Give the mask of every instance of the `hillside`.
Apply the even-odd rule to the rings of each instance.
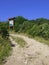
[[[44,18],[40,18],[35,20],[28,20],[20,16],[19,16],[15,18],[14,31],[17,32],[21,33],[25,33],[32,36],[32,37],[36,37],[36,36],[46,39],[46,40],[49,39],[49,20]]]
[[[14,23],[14,31],[20,33],[24,33],[31,36],[31,37],[35,37],[44,38],[46,40],[48,40],[49,38],[49,20],[44,18],[40,18],[33,20],[29,20],[21,16],[17,16],[16,18],[15,16]],[[0,28],[3,26],[5,26],[9,31],[8,27],[9,29],[9,25],[8,21],[6,22],[0,22]]]
[[[34,50],[33,49],[35,49],[36,52],[36,49],[35,48],[36,48],[36,45],[37,45],[38,49],[37,51],[41,48],[42,48],[42,51],[41,52],[37,52],[37,54],[39,54],[42,53],[40,56],[41,57],[41,55],[42,55],[43,58],[43,55],[42,54],[43,54],[43,51],[45,53],[44,55],[44,58],[43,59],[41,58],[41,60],[43,60],[43,62],[42,61],[39,61],[39,57],[37,62],[39,61],[39,63],[37,63],[37,64],[40,64],[40,62],[41,62],[41,65],[42,65],[42,63],[45,63],[44,65],[47,64],[48,65],[48,61],[47,61],[48,59],[46,58],[47,57],[46,51],[48,51],[47,49],[49,49],[48,45],[49,45],[49,20],[44,18],[40,18],[35,20],[29,20],[21,16],[15,17],[15,19],[14,19],[14,30],[11,30],[11,29],[9,30],[9,24],[8,21],[7,22],[0,22],[0,64],[4,64],[5,62],[4,61],[6,58],[8,56],[11,49],[11,45],[10,44],[11,42],[14,43],[12,42],[13,40],[10,42],[11,39],[9,39],[9,33],[14,31],[15,34],[14,34],[14,37],[15,37],[16,33],[20,34],[21,37],[22,38],[21,34],[23,33],[23,35],[24,37],[23,38],[24,38],[24,41],[22,39],[18,38],[20,36],[18,35],[18,37],[17,38],[14,38],[14,42],[15,42],[15,39],[16,39],[16,43],[15,44],[17,43],[21,45],[24,46],[25,44],[23,44],[23,43],[27,43],[28,42],[29,43],[30,38],[27,39],[24,35],[26,35],[34,39],[33,39],[31,39],[30,45],[32,43],[35,44],[35,46],[33,46],[34,48],[32,48],[32,46],[31,47],[34,52]],[[15,52],[15,48],[17,49],[15,46],[13,48],[14,49],[14,52],[13,52],[14,53],[14,56],[18,57],[15,54],[15,53],[14,53]],[[13,59],[13,60],[10,59],[10,61],[12,61],[15,60],[16,61],[16,58]],[[37,40],[36,42],[33,42],[33,39]],[[45,43],[48,44],[47,46],[43,44],[42,43]],[[46,59],[46,62],[44,62],[44,58]],[[25,48],[25,49],[22,49],[26,51],[27,49]],[[29,46],[29,49],[28,46],[27,47],[29,50],[30,46]],[[16,50],[16,51],[20,51],[20,50]],[[28,53],[32,53],[32,51]],[[11,56],[12,59],[13,55]],[[26,41],[25,41],[25,38],[26,38]],[[40,42],[37,42],[37,41],[40,41]],[[21,56],[21,53],[20,53],[20,56]],[[44,50],[44,48],[46,49]],[[39,43],[42,42],[42,43]],[[49,52],[48,55],[49,55]],[[27,62],[28,60],[26,61]],[[7,65],[8,65],[8,62]],[[22,42],[24,42],[22,43]],[[28,51],[30,51],[28,50]],[[45,50],[47,50],[45,51]],[[46,56],[45,55],[46,54]],[[33,58],[31,57],[31,58]],[[10,63],[12,63],[10,62]],[[19,63],[17,62],[17,63]],[[20,62],[20,63],[22,63]],[[12,33],[11,33],[12,34]],[[27,41],[28,40],[28,41]],[[35,43],[36,43],[36,44]],[[40,46],[41,45],[41,46]],[[43,45],[43,46],[42,46]],[[39,47],[38,46],[39,46]],[[48,48],[47,47],[48,47]],[[26,49],[26,50],[25,49]],[[31,50],[31,49],[30,49]],[[44,51],[43,50],[44,50]],[[16,52],[17,53],[17,52]],[[35,53],[36,54],[36,53]],[[39,56],[39,55],[38,55]],[[29,57],[30,58],[30,57]],[[19,65],[20,65],[20,64]],[[35,65],[36,65],[36,64]]]

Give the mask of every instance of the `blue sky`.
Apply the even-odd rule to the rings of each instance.
[[[49,0],[0,0],[0,21],[5,21],[9,19],[7,18],[18,16],[22,16],[28,19],[34,19],[43,17],[44,18],[48,18],[49,20]]]

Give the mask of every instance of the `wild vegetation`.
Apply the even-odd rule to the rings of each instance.
[[[15,18],[14,22],[15,20],[14,25],[14,30],[15,32],[24,33],[31,35],[33,37],[37,37],[35,36],[41,37],[47,40],[48,38],[49,40],[49,20],[44,18],[39,18],[35,20],[29,20],[21,16],[15,17]],[[5,26],[8,30],[8,24],[9,26],[8,22],[0,22],[0,29],[3,25],[3,28]]]
[[[37,37],[42,38],[46,40],[48,40],[49,38],[49,20],[44,18],[40,18],[33,20],[29,20],[21,16],[19,16],[15,17],[15,18],[14,22],[15,20],[14,25],[14,31],[20,33],[24,33],[29,35],[33,37]],[[0,23],[0,27],[5,26],[6,26],[7,30],[8,28],[8,24],[9,26],[8,22],[2,22],[4,23]]]
[[[0,26],[1,24],[0,29],[0,65],[4,64],[5,62],[6,57],[9,56],[9,55],[11,48],[9,37],[9,34],[7,29],[5,25],[3,24],[5,23],[1,23]]]
[[[48,38],[49,40],[49,20],[47,19],[41,18],[34,20],[28,20],[22,17],[18,16],[15,20],[15,32],[24,33],[26,33],[34,37],[39,36],[37,37],[41,37],[47,40]]]

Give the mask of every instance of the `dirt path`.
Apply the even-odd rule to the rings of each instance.
[[[6,63],[4,64],[7,65],[49,65],[49,49],[48,45],[45,45],[39,42],[35,41],[35,40],[22,35],[18,35],[17,33],[17,35],[13,34],[10,34],[15,37],[20,37],[26,41],[27,42],[27,46],[24,48],[20,48],[19,45],[18,46],[16,42],[11,39],[13,38],[10,38],[13,44],[15,44],[15,47],[13,47],[13,51],[11,56],[8,58]]]

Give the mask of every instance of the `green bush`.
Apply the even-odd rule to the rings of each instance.
[[[6,27],[1,27],[0,32],[0,33],[3,38],[8,38],[9,36],[9,35],[8,31]]]
[[[18,32],[23,33],[21,32],[26,33],[34,37],[37,36],[41,37],[45,39],[49,39],[49,20],[42,18],[41,18],[34,20],[28,20],[26,21],[21,19],[23,18],[20,17],[16,18],[16,19],[15,23],[16,21],[15,26],[15,31]]]

